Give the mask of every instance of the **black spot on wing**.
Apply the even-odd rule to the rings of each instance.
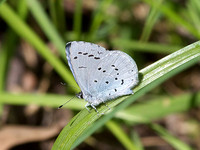
[[[124,84],[124,80],[122,78],[121,83],[122,86]]]
[[[94,57],[94,59],[100,59],[100,57]]]
[[[98,70],[101,70],[101,67],[99,67]]]
[[[74,59],[77,59],[79,57],[75,56]]]
[[[95,55],[88,55],[88,57],[93,57]]]
[[[104,83],[108,84],[110,82],[107,81]]]
[[[78,52],[78,54],[82,54],[82,52]]]

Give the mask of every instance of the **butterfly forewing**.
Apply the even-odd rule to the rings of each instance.
[[[69,66],[74,76],[76,81],[80,87],[84,95],[85,94],[92,94],[88,87],[92,83],[89,83],[89,79],[90,73],[94,71],[93,69],[101,62],[101,59],[100,59],[103,55],[104,52],[106,52],[105,48],[98,46],[98,45],[86,42],[81,42],[83,41],[78,42],[74,41],[74,42],[67,43],[66,48],[66,52]]]

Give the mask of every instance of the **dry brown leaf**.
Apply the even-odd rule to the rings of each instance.
[[[60,131],[62,127],[60,125],[56,125],[49,127],[39,127],[23,126],[11,125],[7,125],[3,127],[2,127],[0,131],[0,150],[5,150],[9,149],[14,146],[30,142],[41,141],[51,138],[57,135]]]

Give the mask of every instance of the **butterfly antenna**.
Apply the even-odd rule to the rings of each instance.
[[[66,104],[72,100],[75,96],[72,97],[72,98],[67,101],[63,104],[58,107],[58,109],[60,109]]]

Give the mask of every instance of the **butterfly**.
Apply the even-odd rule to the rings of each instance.
[[[96,108],[99,104],[104,103],[109,100],[111,100],[120,96],[132,94],[134,92],[130,89],[137,85],[139,81],[138,76],[138,69],[136,64],[134,60],[127,54],[121,51],[117,50],[107,50],[103,47],[96,44],[91,43],[82,41],[74,41],[66,44],[66,53],[68,64],[75,79],[81,90],[81,92],[77,94],[77,98],[83,98],[87,103],[85,106],[89,112],[88,106],[90,106],[98,112]]]

